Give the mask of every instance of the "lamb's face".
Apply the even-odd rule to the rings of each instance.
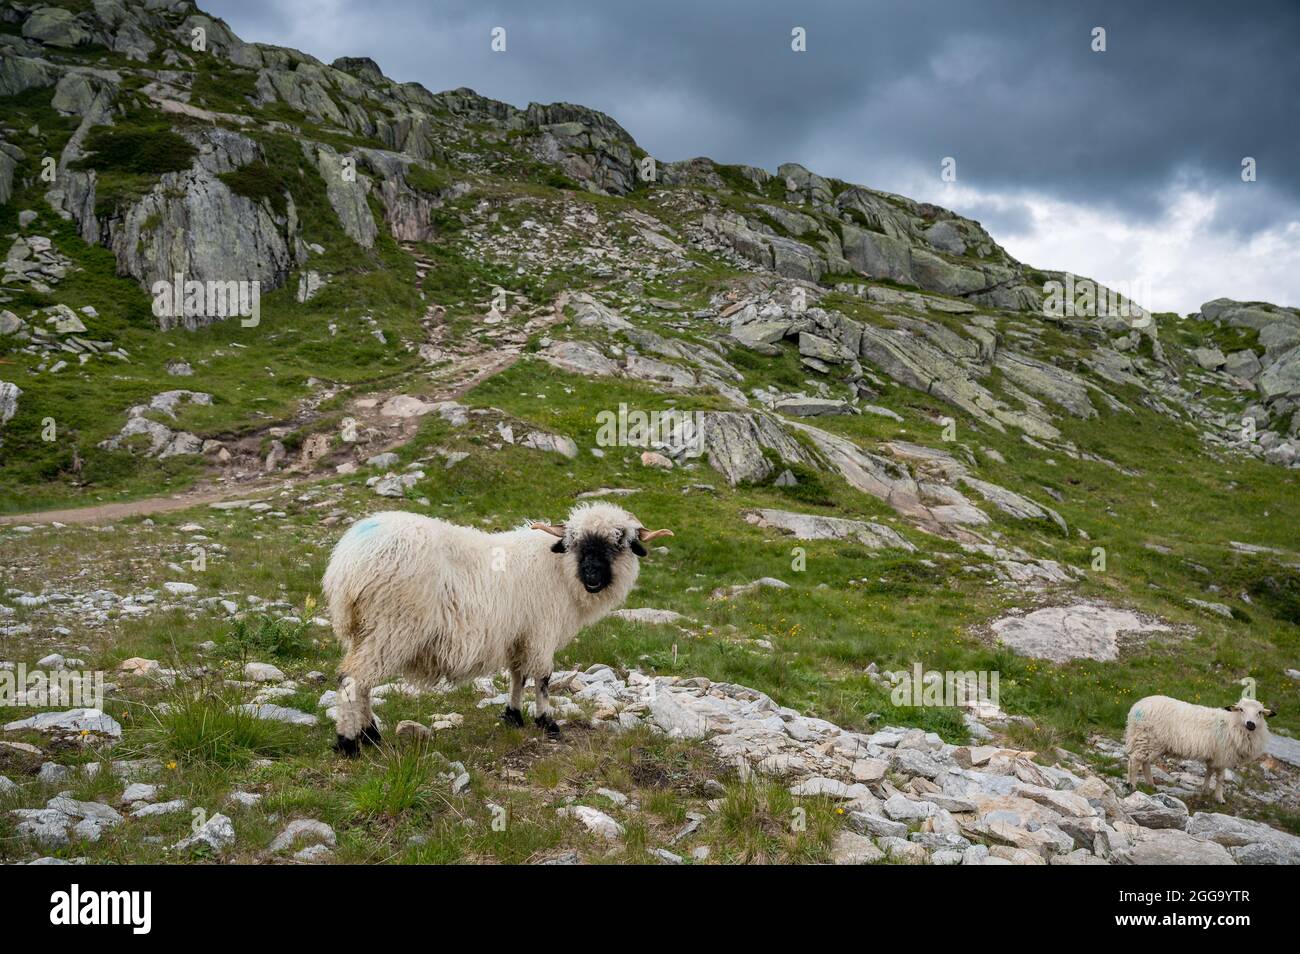
[[[552,552],[563,555],[569,562],[577,582],[587,594],[599,594],[613,587],[627,593],[638,572],[637,559],[647,553],[642,543],[660,536],[672,536],[669,530],[647,531],[635,517],[621,508],[604,502],[577,506],[560,527],[541,524],[532,525],[560,538],[551,548]]]
[[[1265,706],[1256,699],[1242,699],[1236,705],[1224,707],[1230,712],[1234,713],[1234,716],[1247,731],[1252,732],[1262,728],[1267,729],[1266,718],[1277,715],[1275,711]]]

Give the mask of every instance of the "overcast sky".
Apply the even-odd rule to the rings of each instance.
[[[1194,311],[1205,301],[1219,296],[1300,305],[1300,4],[1293,0],[1244,4],[1179,0],[1045,2],[1041,0],[646,0],[199,0],[245,39],[294,47],[328,62],[340,55],[370,55],[393,80],[419,82],[434,91],[463,86],[510,103],[569,101],[607,111],[660,161],[699,156],[768,168],[796,160],[815,172],[941,204],[979,220],[1011,254],[1032,265],[1067,270],[1136,291],[1136,298],[1156,310]],[[505,27],[507,51],[492,53],[489,34]],[[944,157],[956,159],[956,183],[939,178]],[[790,49],[794,27],[806,30],[806,53]],[[1241,180],[1244,157],[1256,160],[1256,182]],[[1094,27],[1105,28],[1106,52],[1092,51]]]

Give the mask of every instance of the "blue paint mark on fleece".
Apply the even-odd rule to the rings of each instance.
[[[355,525],[349,533],[349,536],[360,537],[366,536],[380,527],[380,521],[373,518],[369,518]]]

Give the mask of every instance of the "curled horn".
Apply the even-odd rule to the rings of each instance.
[[[550,548],[552,552],[562,554],[568,551],[564,541],[566,529],[563,524],[557,526],[538,522],[530,524],[531,529],[540,530],[559,538]]]
[[[666,529],[661,529],[653,531],[649,531],[642,527],[638,529],[638,537],[641,542],[647,542],[662,537],[666,536],[670,537],[675,535],[672,530]]]

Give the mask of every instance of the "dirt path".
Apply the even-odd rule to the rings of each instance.
[[[190,490],[176,494],[71,508],[0,515],[0,526],[44,524],[89,524],[163,513],[253,497],[272,491],[287,489],[328,476],[325,470],[309,466],[276,474],[250,474],[246,479],[228,478],[229,483],[216,484],[209,480]],[[468,351],[442,354],[451,361],[427,373],[436,386],[427,393],[412,395],[430,403],[459,399],[478,385],[513,366],[519,358],[528,335],[560,322],[569,296],[562,292],[555,300],[549,313],[530,319],[521,329],[500,326],[501,347],[487,348],[477,344]],[[398,419],[396,428],[391,418],[385,420],[388,429],[381,439],[366,446],[367,456],[397,449],[409,441],[419,428],[419,416]],[[412,393],[403,389],[356,395],[349,403],[348,413],[362,426],[379,421],[382,405],[394,395]],[[440,322],[441,309],[435,305],[428,308],[424,322],[431,344],[443,344],[446,325]],[[417,265],[428,268],[433,264],[417,260]]]

